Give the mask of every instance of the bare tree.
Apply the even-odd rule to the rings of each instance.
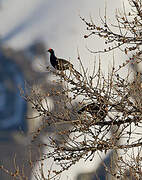
[[[81,159],[92,161],[98,152],[107,152],[110,150],[114,150],[116,154],[113,164],[112,169],[105,169],[110,173],[112,177],[123,179],[129,176],[135,179],[142,179],[141,161],[142,131],[141,133],[142,108],[141,73],[135,70],[135,75],[131,81],[129,71],[127,77],[122,77],[119,73],[122,68],[133,63],[133,64],[138,66],[141,61],[141,56],[142,52],[141,48],[142,40],[142,4],[141,0],[128,0],[131,7],[131,12],[126,12],[124,7],[123,12],[117,12],[116,15],[117,24],[111,24],[107,21],[107,17],[105,14],[104,18],[100,18],[102,25],[98,27],[93,21],[92,17],[89,22],[81,17],[81,19],[87,27],[88,33],[84,38],[89,38],[96,36],[103,38],[107,48],[99,51],[89,51],[92,53],[105,53],[119,48],[127,57],[127,61],[117,67],[113,67],[111,73],[109,73],[107,77],[102,74],[100,60],[98,67],[94,67],[94,71],[90,76],[86,75],[86,69],[83,67],[81,57],[78,54],[78,59],[81,65],[82,75],[73,74],[70,69],[65,72],[61,70],[53,72],[58,77],[58,81],[52,83],[60,83],[64,87],[60,92],[58,89],[54,89],[49,93],[42,94],[32,91],[32,95],[26,94],[25,99],[32,104],[33,108],[38,112],[42,120],[43,124],[35,133],[33,137],[34,142],[44,128],[50,126],[54,127],[54,132],[55,136],[48,135],[48,144],[43,143],[38,145],[39,148],[44,146],[50,149],[46,154],[42,154],[39,160],[41,163],[41,168],[45,159],[52,158],[55,164],[59,166],[60,170],[53,169],[52,167],[46,178],[43,171],[41,171],[42,179],[50,179],[59,177],[62,172],[69,169],[73,165],[77,163]],[[55,102],[60,105],[61,111],[51,111],[43,106],[42,101],[45,96],[58,97]],[[128,154],[129,149],[133,149],[132,153],[128,155],[132,158],[128,160],[119,154],[119,150],[124,155]],[[75,105],[75,100],[79,103]],[[109,136],[111,132],[114,136]],[[57,136],[62,138],[57,139]]]

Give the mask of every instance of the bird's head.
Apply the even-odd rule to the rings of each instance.
[[[49,47],[48,52],[52,54],[53,52],[54,54],[54,50],[50,48]]]

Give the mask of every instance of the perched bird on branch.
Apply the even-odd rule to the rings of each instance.
[[[79,72],[75,70],[73,66],[70,62],[66,60],[61,58],[57,58],[55,54],[53,49],[50,48],[48,51],[50,54],[50,62],[52,66],[56,69],[60,71],[69,70],[75,72],[77,75],[82,76]]]
[[[87,112],[91,114],[92,116],[93,117],[98,118],[102,120],[106,117],[108,110],[107,109],[107,105],[103,103],[93,102],[95,103],[93,103],[86,105],[79,110],[78,113],[81,114],[84,112]]]

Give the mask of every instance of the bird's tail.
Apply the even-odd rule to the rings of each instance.
[[[72,71],[75,77],[79,78],[82,77],[82,74],[78,72],[75,68],[72,68]]]

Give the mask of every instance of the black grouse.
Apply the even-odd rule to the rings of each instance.
[[[50,54],[50,62],[52,66],[56,69],[61,71],[62,70],[63,71],[68,69],[72,69],[73,67],[73,65],[68,61],[64,59],[58,58],[55,56],[54,50],[50,48],[48,51]]]
[[[87,105],[86,105],[79,110],[78,113],[80,114],[84,112],[87,112],[91,114],[92,116],[93,117],[98,118],[102,120],[106,117],[107,113],[107,105],[105,104],[99,103],[93,102],[95,103],[91,103]]]
[[[73,65],[68,61],[64,59],[58,58],[55,56],[54,50],[50,48],[48,51],[50,54],[50,62],[52,66],[56,69],[61,71],[68,70],[72,71],[72,72],[78,77],[82,76],[78,71],[74,69]]]

